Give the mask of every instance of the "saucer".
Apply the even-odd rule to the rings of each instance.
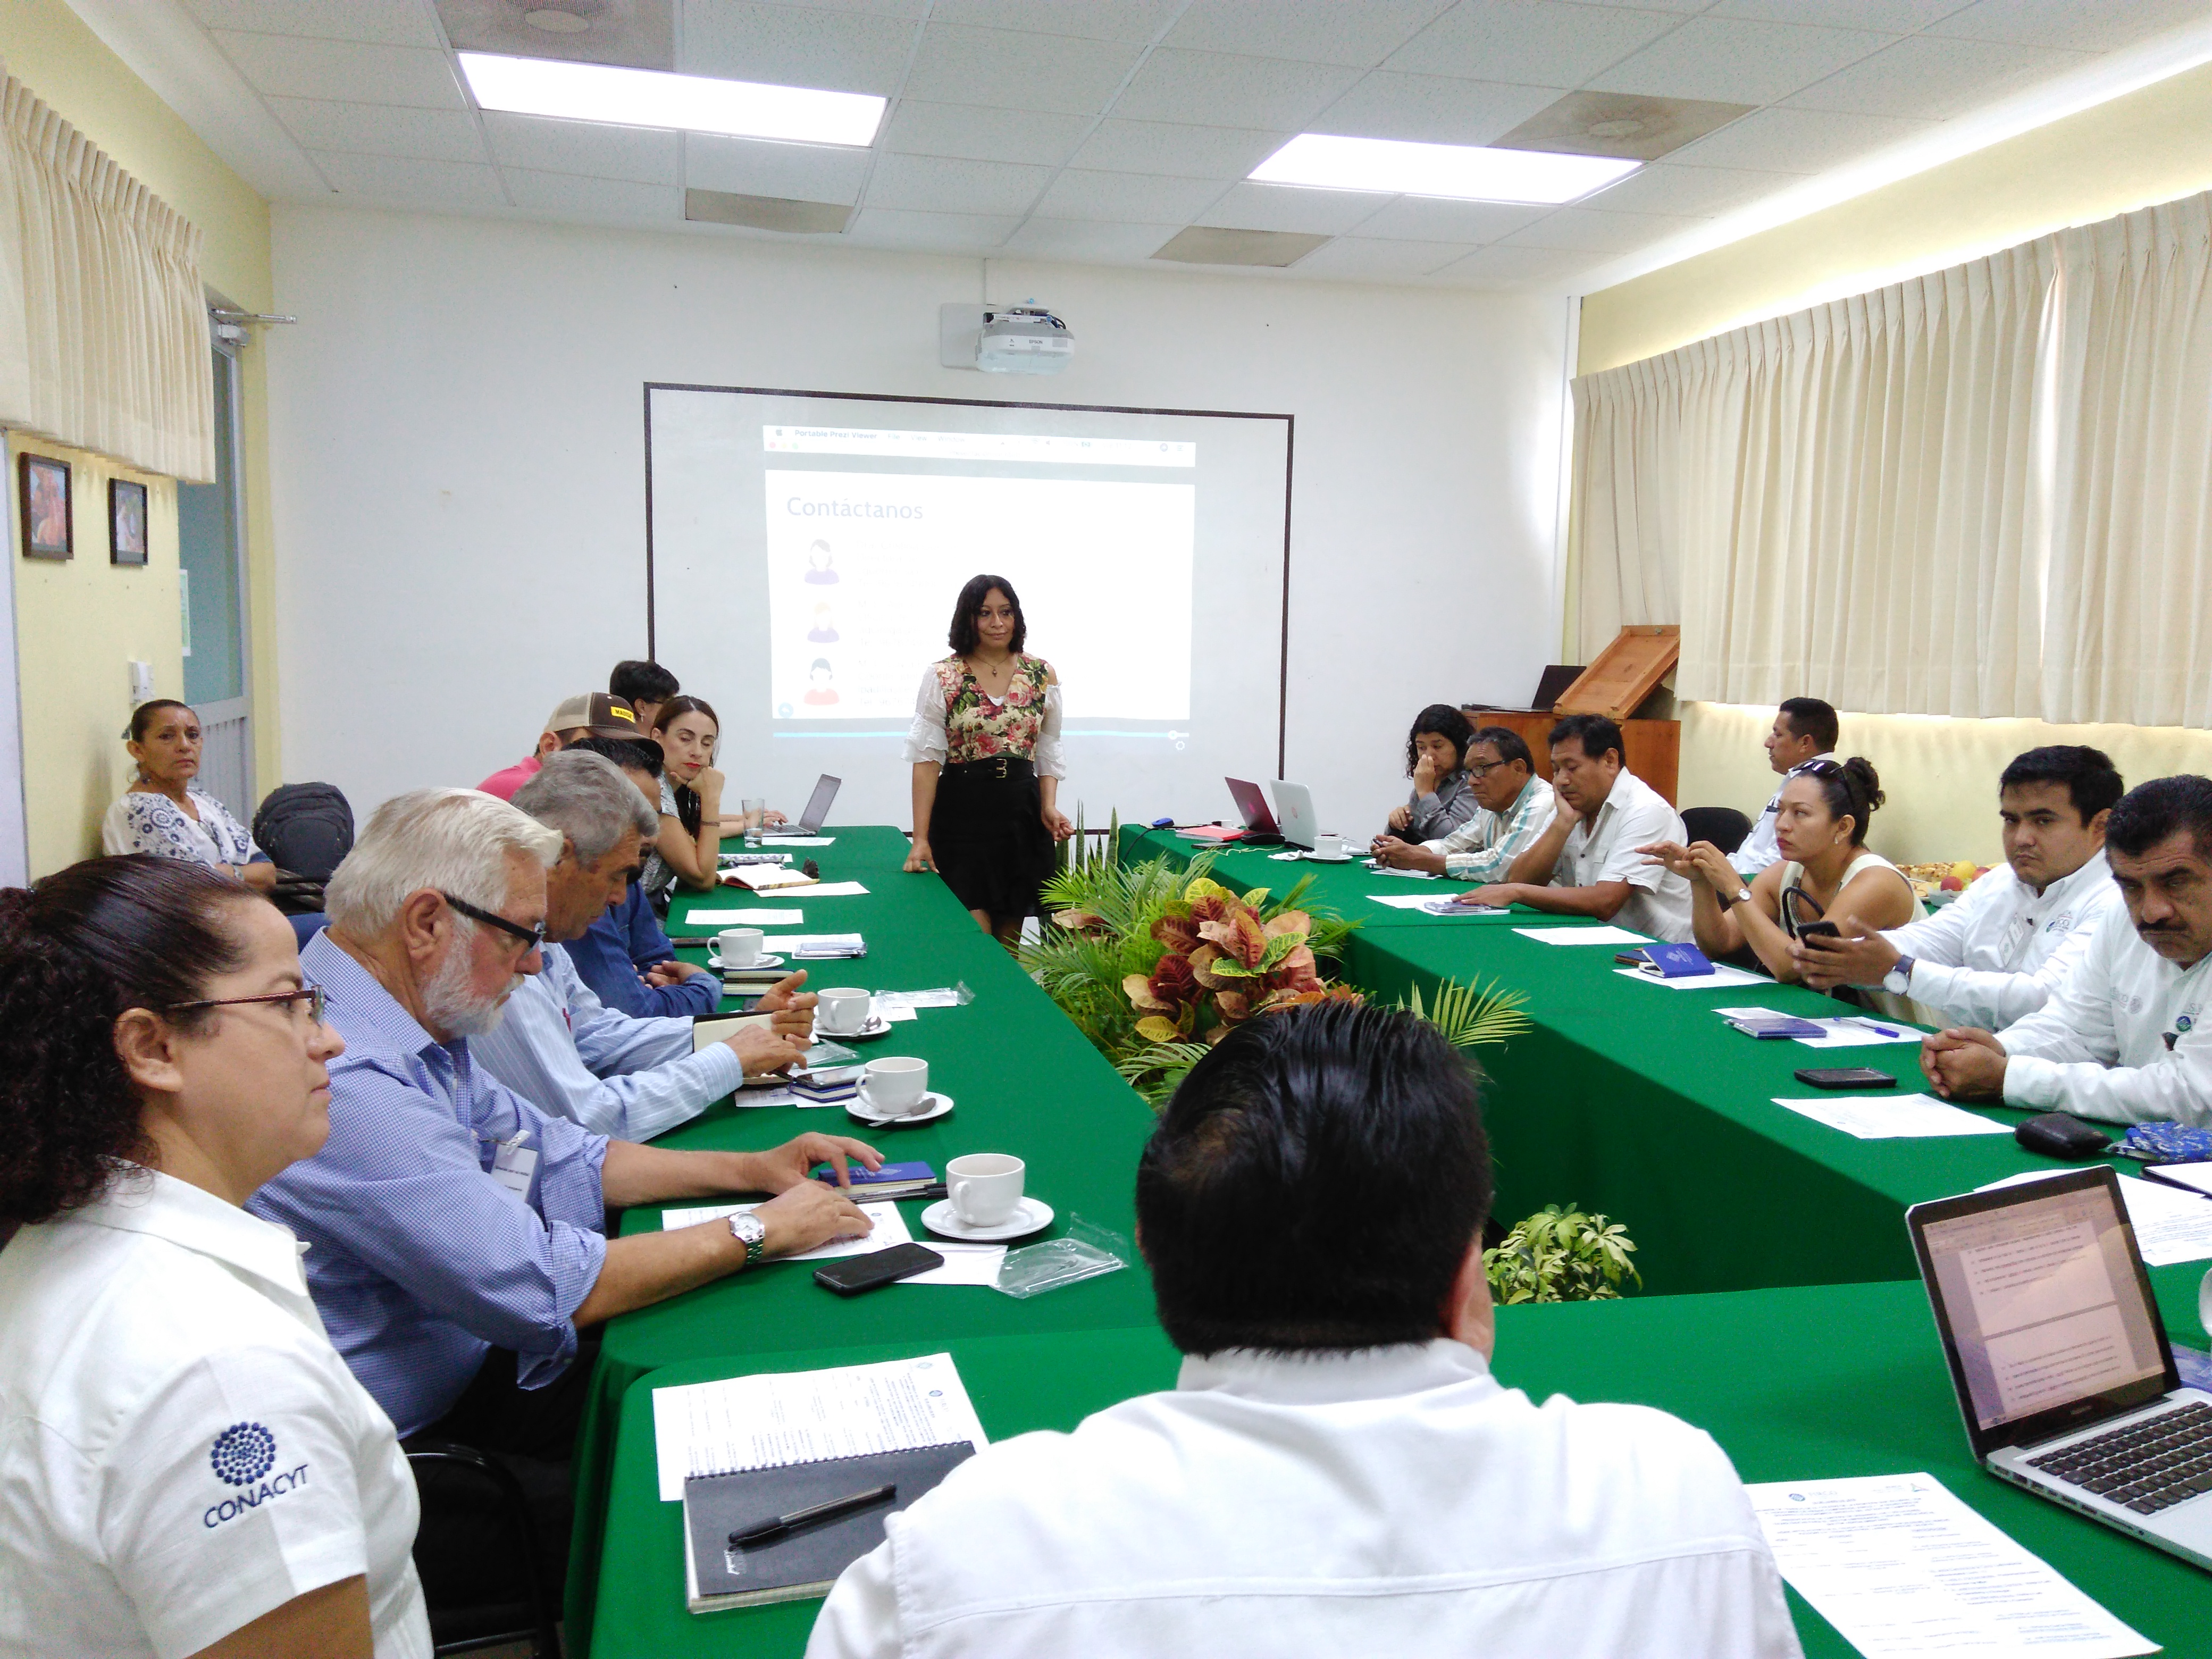
[[[1303,856],[1308,860],[1330,863],[1352,862],[1355,855],[1347,851],[1335,855],[1324,854],[1316,851],[1306,851]]]
[[[924,1210],[920,1219],[926,1229],[942,1237],[962,1241],[994,1242],[1018,1238],[1043,1230],[1055,1219],[1053,1208],[1041,1200],[1025,1195],[1018,1204],[1013,1213],[1005,1221],[992,1226],[978,1226],[960,1218],[950,1198],[935,1202]]]
[[[837,1042],[870,1041],[886,1036],[891,1029],[891,1022],[880,1015],[872,1013],[868,1021],[861,1029],[850,1032],[831,1031],[817,1021],[814,1033],[817,1040]]]
[[[786,966],[787,959],[782,955],[763,954],[747,963],[733,966],[726,965],[717,947],[710,946],[708,951],[708,965],[714,969],[728,972],[750,972],[769,969],[779,969]]]
[[[869,1109],[860,1093],[844,1103],[849,1116],[872,1127],[880,1128],[915,1125],[938,1120],[953,1110],[955,1101],[949,1096],[933,1091],[926,1092],[924,1099],[933,1103],[917,1112],[899,1115],[880,1115]]]

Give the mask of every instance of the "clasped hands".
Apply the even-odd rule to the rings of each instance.
[[[748,1076],[784,1072],[802,1060],[811,1045],[815,1009],[819,998],[802,989],[808,975],[803,969],[784,976],[758,1000],[751,1012],[772,1016],[769,1026],[744,1026],[723,1041],[742,1059]]]

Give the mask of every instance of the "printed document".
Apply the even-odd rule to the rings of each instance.
[[[949,1353],[805,1372],[763,1374],[653,1390],[659,1490],[663,1502],[682,1501],[686,1478],[966,1442],[982,1450],[988,1443]]]
[[[1925,1473],[1899,1475],[1753,1484],[1747,1488],[1784,1577],[1867,1659],[1897,1659],[1925,1654],[2013,1656],[2029,1651],[2054,1659],[2124,1659],[2159,1650]]]
[[[687,928],[796,925],[803,921],[803,909],[756,908],[696,908],[689,914],[684,924]]]
[[[861,1203],[858,1206],[873,1224],[872,1231],[859,1237],[837,1240],[778,1260],[793,1261],[828,1260],[866,1254],[913,1241],[911,1233],[895,1202]],[[663,1211],[662,1231],[672,1231],[755,1210],[757,1202],[670,1208]]]
[[[1650,938],[1619,927],[1603,925],[1590,927],[1522,927],[1513,929],[1516,933],[1554,945],[1588,945],[1638,946],[1652,943]]]
[[[2127,1215],[2145,1263],[2151,1267],[2212,1258],[2212,1200],[2155,1182],[2120,1174],[2118,1181]],[[2062,1171],[2028,1171],[1976,1189],[1987,1190],[2045,1178]]]
[[[1774,1103],[1861,1139],[1947,1137],[1970,1134],[2009,1134],[2010,1126],[1984,1118],[1919,1092],[1859,1097],[1830,1096],[1815,1098],[1774,1097]]]

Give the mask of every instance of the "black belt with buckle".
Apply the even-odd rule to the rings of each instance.
[[[1010,777],[1023,778],[1034,776],[1034,765],[1030,760],[1012,756],[999,756],[948,765],[942,769],[946,776],[1002,781]]]

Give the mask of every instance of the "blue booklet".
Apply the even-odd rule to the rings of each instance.
[[[1668,979],[1708,975],[1714,972],[1714,966],[1709,958],[1693,945],[1658,942],[1642,947],[1644,954],[1657,970],[1660,976]]]

